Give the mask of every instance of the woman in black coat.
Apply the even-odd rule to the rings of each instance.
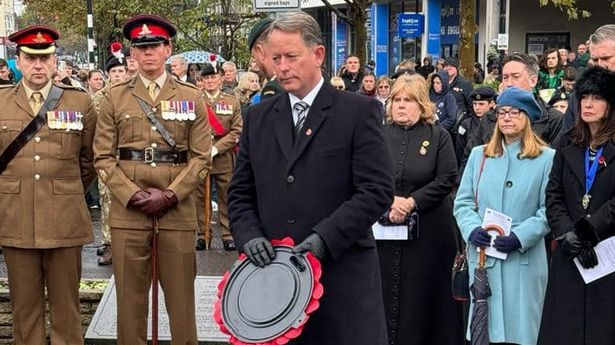
[[[383,283],[383,288],[390,344],[415,345],[454,345],[463,343],[462,305],[453,299],[451,293],[451,267],[456,251],[454,232],[456,228],[452,212],[452,202],[449,196],[456,179],[456,161],[452,141],[447,131],[434,123],[434,108],[428,97],[426,82],[421,78],[414,78],[406,82],[402,80],[395,82],[387,108],[387,122],[385,133],[394,168],[395,188],[395,197],[388,213],[389,221],[400,224],[408,214],[416,211],[419,215],[419,229],[418,240],[379,240],[378,245]]]
[[[575,92],[579,101],[579,120],[563,140],[555,156],[549,183],[546,190],[546,213],[553,237],[557,240],[557,246],[553,254],[538,344],[543,345],[600,345],[613,344],[615,337],[615,274],[611,274],[593,282],[585,284],[573,260],[577,259],[583,267],[590,268],[599,263],[594,247],[597,243],[615,235],[615,96],[610,90],[615,83],[615,73],[596,67],[586,71],[576,83]],[[592,184],[585,176],[595,176]]]

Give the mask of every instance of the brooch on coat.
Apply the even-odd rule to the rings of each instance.
[[[422,145],[419,151],[419,154],[422,155],[426,155],[427,153],[427,148],[429,145],[430,144],[429,141],[426,140],[422,142]]]

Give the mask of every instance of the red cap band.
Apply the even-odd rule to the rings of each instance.
[[[156,36],[165,38],[167,40],[171,39],[169,33],[164,27],[151,23],[153,24],[144,24],[140,26],[133,28],[130,32],[130,36],[131,40],[137,38],[141,36]]]

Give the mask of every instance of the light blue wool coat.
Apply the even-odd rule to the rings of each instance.
[[[491,342],[505,342],[526,345],[536,345],[539,330],[548,274],[544,236],[549,232],[545,212],[545,191],[555,151],[546,147],[542,154],[534,159],[519,159],[520,143],[516,142],[504,148],[502,157],[486,159],[483,172],[478,187],[478,211],[475,207],[475,196],[484,146],[475,147],[470,154],[454,205],[454,214],[463,237],[467,242],[473,229],[481,225],[486,208],[490,208],[512,217],[512,230],[518,238],[522,246],[519,250],[509,253],[505,261],[488,257],[486,265],[492,296],[488,299],[489,307],[489,334]],[[478,260],[477,246],[470,244],[468,250],[468,259],[471,285]],[[469,326],[466,338],[470,339]]]

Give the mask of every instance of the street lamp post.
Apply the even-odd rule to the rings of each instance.
[[[89,70],[94,69],[95,58],[94,49],[93,24],[93,11],[92,0],[86,0],[87,14],[87,25],[88,47],[89,58],[88,60],[89,66]]]

